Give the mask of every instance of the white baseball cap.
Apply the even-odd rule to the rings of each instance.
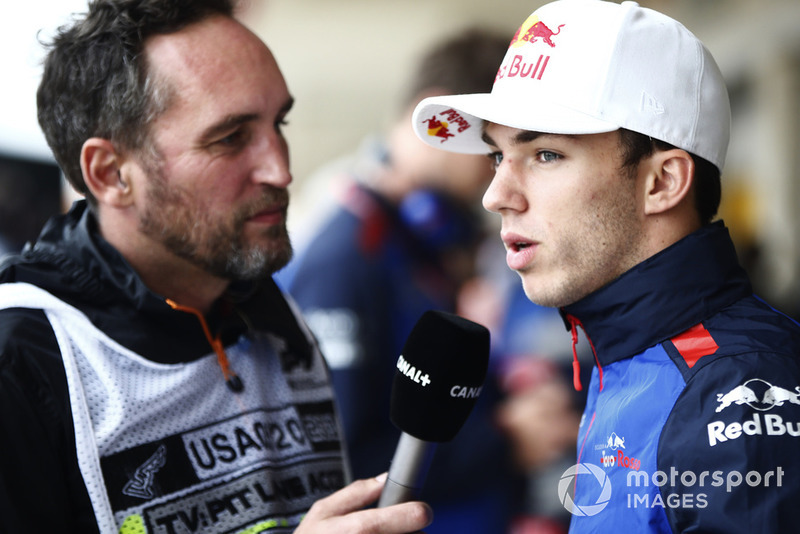
[[[730,137],[730,103],[724,80],[714,59],[702,43],[679,22],[629,0],[620,4],[599,0],[557,0],[534,11],[515,34],[497,74],[491,93],[431,97],[420,102],[413,115],[413,126],[419,138],[433,147],[460,153],[488,153],[491,149],[482,141],[483,121],[530,131],[559,134],[595,134],[625,128],[668,143],[705,159],[722,169]]]

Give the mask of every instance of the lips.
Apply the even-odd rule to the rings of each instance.
[[[501,236],[507,252],[506,262],[509,267],[513,270],[521,270],[528,266],[533,260],[535,254],[538,247],[538,243],[534,241],[513,233],[504,233]]]
[[[286,206],[282,205],[278,206],[270,207],[260,211],[249,218],[247,221],[265,224],[280,224],[285,221]]]
[[[245,218],[246,222],[259,224],[276,225],[284,224],[286,220],[287,209],[289,204],[289,195],[287,190],[283,188],[266,187],[260,191],[258,198],[253,198],[245,205],[241,206],[241,211]]]

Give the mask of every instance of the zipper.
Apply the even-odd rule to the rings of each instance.
[[[580,379],[580,366],[577,355],[578,333],[579,326],[584,332],[592,350],[598,370],[599,380],[599,391],[603,390],[603,370],[600,364],[597,353],[592,341],[580,320],[569,314],[565,314],[569,324],[572,337],[573,367],[573,384],[576,391],[582,391],[582,385]]]
[[[206,320],[202,313],[198,309],[180,305],[170,299],[166,299],[166,303],[172,308],[176,310],[195,315],[199,321],[206,337],[210,345],[216,354],[218,363],[220,367],[227,385],[233,392],[240,392],[245,388],[241,379],[231,368],[229,361],[219,334],[212,336]]]

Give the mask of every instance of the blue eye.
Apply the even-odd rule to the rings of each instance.
[[[554,152],[546,150],[542,150],[537,153],[537,157],[540,161],[545,163],[555,161],[562,158],[562,156]]]
[[[499,167],[503,160],[503,156],[502,152],[497,151],[491,153],[487,156],[491,163],[493,169],[495,170]]]

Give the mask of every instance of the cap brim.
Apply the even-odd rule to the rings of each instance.
[[[492,149],[482,139],[484,121],[524,130],[546,133],[574,135],[603,133],[619,129],[618,125],[591,117],[575,110],[553,103],[551,99],[538,99],[532,95],[528,103],[513,103],[496,94],[483,93],[429,97],[418,103],[412,118],[413,128],[419,138],[427,144],[446,151],[469,154],[485,154]],[[432,124],[444,124],[444,134],[441,126],[430,128]]]

